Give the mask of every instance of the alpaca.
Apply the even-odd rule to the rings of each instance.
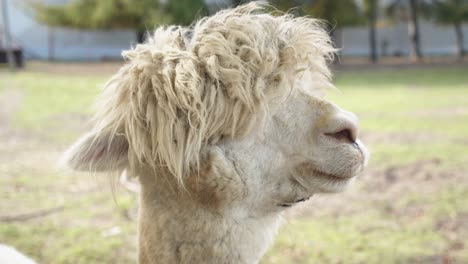
[[[352,114],[323,99],[323,88],[331,87],[331,75],[327,65],[335,51],[328,35],[317,20],[285,14],[274,15],[267,12],[268,6],[261,3],[250,3],[200,20],[190,28],[174,27],[159,28],[145,43],[123,53],[126,63],[106,85],[97,103],[98,110],[93,120],[94,127],[67,151],[66,163],[75,170],[117,172],[126,171],[138,180],[141,187],[139,198],[139,263],[257,263],[273,240],[280,223],[282,212],[287,208],[316,194],[342,191],[364,167],[367,159],[367,151],[358,139],[357,118]]]
[[[33,260],[19,252],[14,248],[6,245],[0,244],[0,263],[5,264],[37,264]]]

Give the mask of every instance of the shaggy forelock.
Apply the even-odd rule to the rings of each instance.
[[[317,20],[301,17],[297,19],[288,14],[277,16],[266,13],[264,4],[251,3],[237,8],[223,11],[201,20],[190,29],[179,27],[159,27],[145,43],[123,53],[127,63],[107,84],[98,103],[98,112],[95,117],[97,133],[109,133],[113,135],[123,135],[128,139],[130,164],[146,164],[157,170],[166,170],[182,183],[185,176],[197,170],[204,146],[216,143],[221,137],[241,138],[251,132],[254,126],[268,111],[267,105],[272,98],[281,97],[289,93],[299,75],[305,70],[313,72],[317,82],[324,86],[329,86],[330,73],[326,63],[335,52],[328,35]]]

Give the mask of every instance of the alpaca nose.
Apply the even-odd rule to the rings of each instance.
[[[331,133],[326,133],[326,135],[334,138],[340,141],[347,141],[351,143],[355,142],[356,138],[356,136],[354,136],[354,134],[351,129],[347,128],[345,128],[337,132]]]
[[[343,111],[333,117],[330,121],[329,126],[326,130],[325,135],[333,138],[341,142],[351,143],[355,143],[357,139],[358,135],[357,117],[353,114],[349,112]]]

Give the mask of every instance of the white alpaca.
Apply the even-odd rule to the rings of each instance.
[[[37,264],[33,260],[22,254],[13,248],[9,246],[1,244],[0,245],[0,263],[3,264]]]
[[[177,27],[159,28],[147,42],[125,53],[126,65],[108,82],[99,102],[94,129],[77,142],[67,153],[68,164],[74,169],[96,171],[127,171],[138,179],[141,185],[139,225],[139,263],[257,263],[273,239],[280,222],[280,217],[285,208],[321,192],[338,192],[344,189],[363,168],[367,158],[366,150],[357,138],[358,134],[355,116],[326,101],[320,96],[322,88],[331,86],[327,62],[334,52],[327,34],[316,20],[308,18],[294,18],[288,15],[274,16],[264,12],[262,5],[253,3],[220,12],[211,17],[203,19],[189,29]]]

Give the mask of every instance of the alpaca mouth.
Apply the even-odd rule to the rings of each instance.
[[[311,173],[313,178],[320,179],[319,182],[323,182],[320,185],[320,191],[330,192],[330,190],[323,189],[322,186],[327,185],[331,182],[332,183],[340,185],[344,184],[354,177],[356,175],[340,175],[340,176],[333,174],[324,172],[320,170],[313,168],[309,168],[309,173]],[[277,206],[284,207],[290,207],[294,205],[305,201],[309,199],[313,194],[299,198],[291,202],[285,202],[277,204]],[[295,177],[291,178],[291,180],[303,188],[303,189],[308,190],[308,184],[299,178]]]
[[[333,174],[327,173],[316,169],[312,169],[313,177],[316,177],[326,179],[332,181],[346,181],[354,177],[354,175],[340,175],[340,176]]]
[[[277,204],[278,206],[283,207],[290,207],[298,203],[306,201],[311,197],[307,197],[305,198],[301,198],[293,202],[289,203],[281,203]]]
[[[296,176],[291,179],[299,185],[303,187],[306,190],[312,188],[317,188],[322,189],[323,186],[331,186],[330,183],[333,185],[337,184],[341,185],[346,183],[356,176],[356,173],[342,174],[335,174],[323,171],[317,168],[314,164],[308,162],[302,164],[299,167]]]

